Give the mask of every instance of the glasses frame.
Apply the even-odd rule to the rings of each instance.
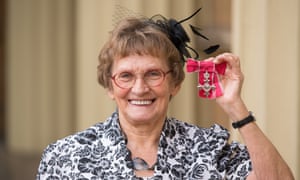
[[[164,82],[166,75],[170,73],[171,72],[173,71],[171,70],[166,71],[166,72],[160,69],[154,69],[147,71],[147,72],[156,70],[161,72],[163,75],[162,79],[160,83],[154,86],[152,85],[150,85],[144,80],[145,76],[145,72],[143,75],[143,79],[146,85],[147,83],[147,86],[152,87],[156,87],[162,84],[162,82]],[[131,86],[127,87],[123,87],[118,84],[116,80],[116,76],[122,73],[124,72],[121,72],[121,73],[117,73],[112,76],[111,77],[111,78],[115,84],[116,85],[120,88],[123,89],[129,89],[133,87],[135,83],[137,78],[136,74],[133,74],[136,76],[134,76],[135,78]]]

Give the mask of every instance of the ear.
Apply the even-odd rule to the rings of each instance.
[[[107,93],[109,97],[113,100],[115,99],[114,95],[113,90],[112,88],[107,88]]]
[[[171,96],[174,97],[179,91],[181,87],[180,83],[179,85],[178,85],[172,88],[174,89],[171,91]]]

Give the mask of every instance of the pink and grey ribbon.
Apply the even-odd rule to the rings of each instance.
[[[186,62],[186,66],[187,72],[198,72],[198,85],[197,87],[199,88],[198,95],[203,98],[213,99],[223,95],[223,91],[222,86],[219,80],[219,75],[224,75],[226,68],[226,63],[216,64],[211,61],[200,61],[189,58]]]

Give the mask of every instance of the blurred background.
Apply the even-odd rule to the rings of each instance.
[[[295,176],[299,180],[300,159],[299,155],[300,147],[299,116],[300,88],[300,23],[300,0],[253,0],[249,1],[231,0],[220,1],[216,0],[109,0],[0,0],[0,163],[0,179],[35,179],[40,158],[43,150],[49,143],[86,128],[97,122],[102,121],[114,111],[115,105],[113,101],[108,98],[104,89],[97,84],[96,74],[97,58],[99,51],[107,38],[108,33],[119,20],[128,16],[143,16],[150,17],[156,14],[160,14],[180,20],[188,16],[202,6],[202,10],[194,18],[183,24],[187,28],[189,23],[202,28],[202,33],[209,37],[209,41],[194,37],[190,31],[191,45],[198,51],[203,59],[207,57],[200,51],[211,45],[220,44],[221,48],[212,56],[224,52],[232,52],[240,56],[245,79],[243,90],[243,96],[249,109],[255,113],[258,124],[278,149],[293,171]],[[209,126],[214,123],[219,123],[228,128],[231,132],[233,140],[242,141],[237,131],[231,129],[230,122],[224,113],[216,105],[214,101],[197,98],[196,73],[186,74],[186,79],[178,96],[173,99],[170,106],[169,115],[202,126]]]

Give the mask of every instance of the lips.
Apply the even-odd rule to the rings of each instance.
[[[145,100],[129,100],[129,104],[130,103],[134,105],[149,105],[153,103],[155,99],[149,99]]]

